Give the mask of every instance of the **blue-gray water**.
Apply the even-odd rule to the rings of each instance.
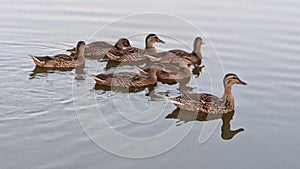
[[[11,0],[1,2],[0,11],[0,104],[1,108],[0,119],[0,169],[25,168],[108,168],[114,169],[135,168],[151,169],[156,168],[248,168],[264,169],[299,168],[298,158],[300,154],[299,120],[300,68],[300,47],[300,20],[299,1],[293,0],[216,1],[196,1],[192,2],[174,1],[170,2],[156,1],[70,1]],[[207,43],[202,49],[204,56],[203,63],[205,67],[198,79],[194,76],[189,85],[195,87],[195,91],[213,93],[220,96],[222,92],[222,77],[227,72],[235,72],[242,79],[247,82],[249,86],[235,86],[233,90],[236,101],[236,108],[234,116],[230,123],[232,129],[245,128],[243,132],[237,134],[230,140],[222,140],[221,135],[221,121],[208,140],[200,145],[198,139],[205,122],[194,121],[186,123],[164,118],[176,108],[160,98],[152,99],[145,95],[149,91],[128,94],[94,89],[94,82],[89,75],[104,72],[103,68],[106,63],[95,60],[87,60],[84,72],[61,71],[34,72],[34,63],[26,54],[47,55],[63,53],[80,39],[89,42],[97,40],[112,42],[121,37],[128,37],[133,46],[144,47],[143,39],[148,32],[155,32],[168,43],[156,45],[159,50],[179,48],[189,50],[195,36],[202,36]],[[109,140],[112,149],[121,150],[125,154],[129,151],[137,152],[141,155],[138,159],[126,157],[100,145],[86,132],[90,130],[100,141],[105,141],[112,130],[132,138],[154,138],[172,130],[167,140],[155,140],[154,145],[158,150],[169,144],[175,145],[168,150],[143,159],[143,149],[132,147],[130,141],[116,144],[119,140]],[[170,86],[159,83],[154,90],[157,95],[178,96],[177,85]],[[110,128],[99,128],[101,119],[105,119]],[[185,128],[186,131],[179,143],[174,141]],[[145,153],[153,147],[144,144]],[[142,112],[135,117],[135,112]],[[84,122],[89,125],[83,127]]]

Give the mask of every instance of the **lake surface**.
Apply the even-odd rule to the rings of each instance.
[[[0,169],[25,168],[79,168],[109,168],[113,169],[138,168],[148,169],[159,168],[202,168],[263,169],[267,168],[278,169],[286,168],[293,169],[299,168],[298,158],[300,154],[299,120],[300,70],[300,29],[300,2],[295,0],[278,0],[272,1],[264,0],[244,1],[232,0],[224,2],[216,1],[197,1],[185,2],[176,0],[171,2],[157,1],[112,1],[30,0],[1,1],[0,12],[0,82]],[[212,121],[204,121],[192,114],[188,115],[174,111],[175,106],[165,101],[164,96],[179,96],[178,85],[170,85],[158,83],[153,92],[156,97],[150,97],[148,89],[135,93],[124,93],[116,91],[105,91],[95,88],[95,83],[89,75],[105,72],[106,62],[88,59],[83,71],[66,71],[36,70],[33,61],[26,54],[43,55],[54,55],[74,46],[77,41],[83,40],[88,43],[97,40],[102,40],[113,43],[120,37],[127,37],[133,46],[143,48],[145,35],[155,33],[168,43],[156,45],[159,51],[178,48],[190,51],[195,36],[202,36],[206,44],[202,49],[204,67],[199,77],[193,76],[189,84],[195,92],[205,92],[221,96],[223,91],[222,78],[228,72],[234,72],[243,80],[247,82],[248,86],[235,85],[233,90],[236,101],[235,112],[227,117],[209,117]],[[131,70],[132,68],[124,66],[119,68]]]

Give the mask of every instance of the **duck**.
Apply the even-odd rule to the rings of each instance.
[[[183,50],[178,49],[170,50],[168,51],[170,52],[177,56],[177,57],[185,59],[190,61],[193,65],[200,66],[201,64],[202,57],[201,46],[205,44],[202,38],[200,37],[196,37],[194,40],[193,47],[193,51],[190,53]]]
[[[96,41],[88,44],[89,48],[86,49],[84,53],[84,54],[86,58],[99,59],[104,58],[104,57],[108,52],[112,52],[124,49],[128,47],[131,47],[131,45],[128,39],[126,38],[121,38],[113,45],[104,41]],[[74,49],[68,49],[67,51],[72,53],[70,54],[75,54],[76,50],[76,47],[72,48]]]
[[[145,39],[145,49],[141,49],[133,47],[130,47],[123,50],[115,51],[109,51],[106,55],[107,58],[109,58],[109,60],[117,62],[128,62],[126,63],[133,62],[140,62],[145,60],[148,58],[144,56],[147,55],[157,52],[155,47],[154,44],[157,43],[162,43],[164,44],[165,42],[159,38],[158,37],[156,34],[148,34],[146,38]]]
[[[194,48],[192,52],[190,53],[183,50],[178,49],[170,50],[163,52],[157,53],[150,56],[146,55],[146,57],[152,61],[154,61],[162,63],[168,63],[179,59],[179,58],[188,66],[194,65],[195,69],[196,67],[200,67],[202,58],[201,47],[204,43],[201,37],[196,37],[194,40],[194,45],[193,43]],[[157,58],[158,59],[153,59],[153,57]]]
[[[120,88],[144,88],[150,85],[155,85],[157,82],[157,78],[156,74],[159,70],[163,69],[163,67],[158,65],[153,65],[150,69],[149,73],[145,74],[130,72],[123,72],[104,74],[92,75],[92,77],[96,82],[96,84],[103,86],[113,87]]]
[[[168,97],[165,98],[169,101],[169,102],[174,103],[176,107],[183,110],[192,111],[200,113],[221,114],[227,113],[234,110],[235,104],[234,98],[232,92],[232,86],[236,84],[244,85],[248,84],[240,79],[236,74],[232,73],[229,73],[224,76],[223,82],[224,88],[224,93],[222,97],[220,98],[214,95],[205,93],[184,93],[180,96],[172,98]]]
[[[39,67],[54,69],[61,69],[66,68],[66,69],[78,67],[86,65],[85,64],[85,60],[84,51],[87,46],[84,41],[79,41],[76,46],[76,50],[77,49],[74,57],[70,57],[69,55],[63,54],[59,54],[52,56],[39,56],[29,55],[33,60],[36,66]]]
[[[157,73],[157,75],[158,81],[164,83],[172,85],[172,84],[176,84],[177,82],[181,84],[187,84],[189,81],[191,76],[191,72],[189,68],[181,58],[177,59],[179,60],[173,60],[169,63],[161,64],[160,62],[160,65],[163,65],[164,69],[165,70],[159,70]],[[149,71],[149,69],[148,69],[143,70],[142,68],[141,72],[144,73],[150,72]],[[155,64],[159,64],[157,63],[152,63]],[[146,65],[146,67],[150,67],[148,66]]]

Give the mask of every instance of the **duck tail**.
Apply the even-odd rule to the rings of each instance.
[[[96,82],[99,81],[101,83],[103,83],[103,80],[99,78],[95,75],[90,75]]]
[[[174,103],[172,104],[185,105],[183,103],[176,101],[172,98],[170,97],[165,97],[165,99],[169,102]]]
[[[134,66],[134,68],[141,72],[143,74],[148,75],[149,73],[140,68],[136,66]]]
[[[111,53],[107,53],[106,56],[108,58],[111,60],[117,60],[119,57]]]
[[[44,63],[45,62],[41,61],[35,56],[28,54],[28,56],[30,56],[32,58],[36,65],[43,65]]]

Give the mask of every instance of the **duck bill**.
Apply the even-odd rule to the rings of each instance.
[[[241,80],[239,80],[239,84],[243,85],[247,85],[247,83]]]
[[[166,43],[162,40],[158,38],[157,37],[156,42],[159,43],[165,44]]]

